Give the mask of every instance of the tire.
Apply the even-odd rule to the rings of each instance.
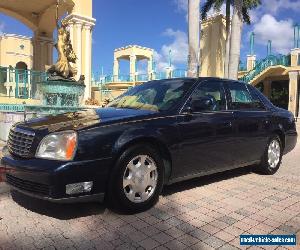
[[[122,212],[131,213],[139,212],[147,210],[156,203],[163,188],[164,172],[164,167],[162,159],[159,153],[151,146],[144,144],[137,144],[126,149],[121,155],[117,161],[112,171],[108,186],[107,197],[110,206],[114,209]]]
[[[271,175],[275,174],[278,170],[281,164],[282,157],[283,153],[283,150],[282,143],[279,136],[277,135],[273,135],[269,140],[263,156],[260,165],[259,165],[257,170],[262,173],[267,175]]]

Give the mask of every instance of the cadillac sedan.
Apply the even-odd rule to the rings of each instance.
[[[157,200],[164,185],[188,179],[251,165],[264,174],[274,174],[279,168],[283,154],[287,153],[295,147],[297,136],[293,114],[275,106],[255,88],[242,82],[212,78],[186,78],[152,81],[136,86],[114,100],[105,109],[85,110],[40,118],[17,124],[12,127],[1,164],[5,169],[6,182],[13,188],[24,194],[56,202],[101,201],[105,198],[113,206],[129,211],[140,211],[151,207]]]

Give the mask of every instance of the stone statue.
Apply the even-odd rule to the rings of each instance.
[[[57,35],[57,43],[54,45],[58,53],[58,59],[56,63],[48,68],[47,72],[50,74],[49,80],[69,80],[74,81],[73,77],[75,76],[77,72],[76,68],[72,67],[70,63],[76,63],[77,58],[73,50],[70,38],[70,33],[67,29],[67,24],[63,19],[59,27],[58,20],[58,10],[59,0],[57,1],[56,10]]]

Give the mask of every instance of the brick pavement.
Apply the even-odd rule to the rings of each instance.
[[[87,204],[64,205],[54,204],[27,197],[17,193],[9,193],[6,186],[0,183],[0,249],[165,249],[247,249],[239,244],[239,234],[289,234],[296,233],[299,241],[300,237],[300,142],[295,150],[284,157],[282,167],[275,176],[263,176],[252,173],[250,168],[241,169],[221,174],[200,178],[166,187],[157,205],[148,211],[134,215],[119,215],[107,209],[104,204],[91,203]],[[283,247],[252,247],[248,249],[287,249]],[[290,249],[300,249],[299,245]]]

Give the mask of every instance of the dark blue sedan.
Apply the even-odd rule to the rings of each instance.
[[[34,119],[23,123],[19,123],[12,127],[2,163],[6,170],[6,181],[12,188],[28,195],[56,202],[101,201],[106,198],[110,205],[130,211],[140,211],[148,208],[156,202],[164,185],[192,178],[250,165],[254,165],[257,170],[265,174],[274,174],[279,168],[283,154],[292,150],[295,146],[297,139],[294,116],[290,112],[276,107],[255,88],[242,82],[212,78],[183,78],[148,82],[131,89],[111,102],[105,109],[88,110]]]

